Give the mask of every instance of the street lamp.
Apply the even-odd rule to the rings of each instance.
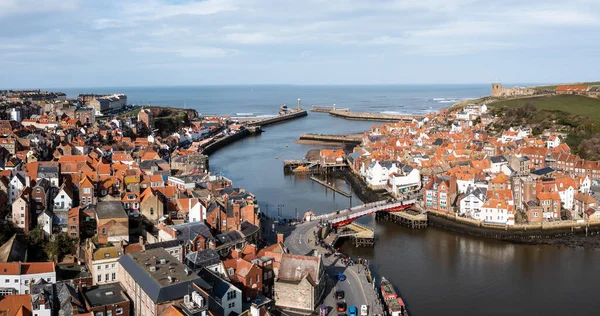
[[[282,213],[284,205],[283,204],[279,204],[278,207],[278,216],[279,218],[277,219],[281,220]]]

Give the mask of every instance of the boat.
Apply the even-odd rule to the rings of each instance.
[[[394,288],[393,284],[383,277],[382,278],[380,284],[380,290],[384,301],[384,305],[387,310],[389,316],[407,316],[408,314],[405,304],[402,299],[397,293]]]

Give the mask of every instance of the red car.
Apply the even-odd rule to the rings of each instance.
[[[347,306],[345,302],[338,302],[337,305],[337,311],[340,312],[345,312]]]

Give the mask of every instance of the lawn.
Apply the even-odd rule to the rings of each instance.
[[[538,110],[559,111],[589,118],[596,120],[600,120],[600,99],[589,98],[587,97],[575,95],[554,95],[552,96],[545,96],[498,101],[487,104],[492,107],[497,107],[506,106],[510,108],[517,108],[525,106],[527,103],[531,102]]]

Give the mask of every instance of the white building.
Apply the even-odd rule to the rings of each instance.
[[[111,283],[117,282],[118,276],[118,265],[117,263],[120,257],[122,257],[124,250],[120,243],[114,246],[98,248],[92,243],[87,246],[91,248],[91,258],[88,259],[88,267],[92,275],[93,283],[94,285]]]
[[[46,237],[48,237],[52,235],[53,229],[53,213],[47,209],[46,209],[38,215],[37,220],[37,225],[41,227],[44,232]]]
[[[399,170],[389,175],[388,187],[386,189],[396,196],[410,192],[419,189],[421,184],[421,178],[420,171],[417,169],[405,164],[401,164]]]
[[[186,203],[187,201],[187,210],[189,210],[189,222],[204,221],[202,220],[206,219],[207,214],[206,213],[206,209],[202,203],[200,203],[199,199],[195,199],[190,198],[186,199],[181,199],[177,202]],[[184,209],[186,209],[185,206]]]
[[[563,209],[572,210],[574,205],[574,199],[576,192],[575,183],[572,178],[562,178],[556,180],[556,190],[559,194]]]
[[[496,174],[497,173],[503,172],[506,170],[502,167],[504,166],[508,166],[508,160],[503,156],[494,156],[489,158],[491,163],[491,166],[488,172]]]
[[[578,191],[582,193],[587,194],[590,192],[591,188],[591,183],[592,183],[588,175],[584,176],[586,177],[580,177],[576,179],[578,187]]]
[[[375,161],[370,164],[364,171],[363,175],[367,183],[372,186],[377,187],[382,187],[386,185],[389,178],[390,174],[397,172],[398,168],[395,162],[391,162],[389,161],[385,162],[381,162]]]
[[[492,198],[485,202],[481,209],[480,219],[487,223],[505,225],[514,225],[514,215],[513,213],[514,207],[509,205],[505,200]]]
[[[16,200],[18,196],[20,191],[27,185],[27,181],[26,176],[24,173],[20,172],[16,172],[11,179],[9,184],[8,191],[8,198],[9,204],[11,204]]]
[[[73,206],[73,197],[71,191],[65,187],[66,183],[64,183],[61,187],[58,193],[54,199],[54,210],[70,210]]]
[[[470,187],[467,191],[466,195],[460,200],[460,204],[459,213],[461,215],[468,216],[474,218],[478,220],[482,220],[481,215],[481,209],[486,201],[487,188],[476,188]]]
[[[5,263],[0,263],[0,295],[21,294],[29,294],[31,284],[36,282],[42,279],[49,283],[56,283],[56,274],[54,262],[9,262]]]
[[[17,121],[17,122],[21,122],[22,120],[21,110],[16,108],[11,108],[10,111],[10,120]]]
[[[555,135],[551,135],[546,141],[547,148],[551,148],[550,149],[557,147],[561,144],[560,138],[559,137]]]

